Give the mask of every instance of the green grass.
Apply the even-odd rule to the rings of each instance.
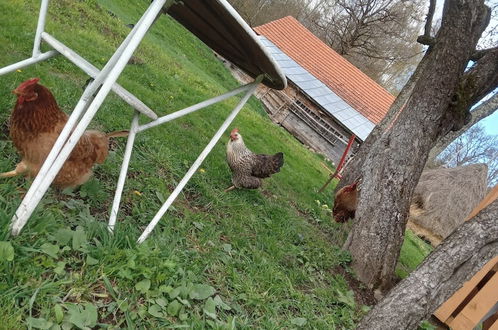
[[[432,250],[432,246],[426,243],[415,235],[411,230],[406,230],[405,235],[405,239],[402,248],[402,252],[399,259],[398,266],[396,270],[396,275],[401,278],[407,277],[411,271],[415,269],[425,258]]]
[[[330,193],[317,193],[327,174],[320,165],[321,157],[310,152],[284,130],[270,121],[260,103],[253,97],[232,125],[240,128],[248,146],[256,152],[285,152],[285,164],[280,173],[267,180],[262,190],[223,192],[230,184],[230,173],[225,161],[226,134],[210,155],[145,243],[137,247],[135,240],[217,129],[236,102],[236,98],[140,134],[137,138],[114,237],[107,232],[106,223],[125,143],[121,138],[104,164],[96,168],[94,177],[79,190],[62,192],[50,189],[20,235],[14,238],[8,238],[8,225],[24,191],[31,184],[24,178],[1,179],[0,185],[0,252],[0,329],[45,328],[159,328],[164,327],[219,328],[288,328],[351,329],[362,314],[361,306],[356,306],[345,279],[331,270],[338,265],[347,265],[351,257],[339,249],[345,237],[346,227],[330,222]],[[157,21],[135,54],[144,64],[127,66],[119,82],[162,116],[235,87],[237,83],[206,47],[170,18],[163,16]],[[130,30],[124,25],[137,21],[149,1],[88,0],[84,1],[52,0],[46,30],[100,68]],[[64,111],[70,112],[79,98],[87,76],[61,56],[0,77],[0,123],[7,123],[15,100],[10,91],[29,77],[41,77],[41,83],[50,88]],[[9,0],[0,2],[0,67],[29,57],[35,31],[39,0]],[[116,96],[109,94],[91,126],[106,131],[127,129],[134,111]],[[19,158],[4,131],[0,141],[0,171],[12,170]]]

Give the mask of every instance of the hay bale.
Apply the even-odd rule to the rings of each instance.
[[[452,168],[441,168],[424,171],[416,188],[411,204],[408,222],[408,228],[412,229],[416,234],[430,241],[433,245],[437,245],[465,220],[467,216],[484,197],[487,190],[487,164],[474,164]]]

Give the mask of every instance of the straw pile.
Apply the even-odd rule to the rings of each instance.
[[[484,197],[487,190],[487,166],[483,163],[453,168],[441,168],[424,171],[416,188],[411,204],[409,217],[407,226],[420,236],[431,242],[432,245],[436,246],[464,221],[467,216],[472,210]]]

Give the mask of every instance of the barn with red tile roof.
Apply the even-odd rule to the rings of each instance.
[[[354,134],[356,138],[355,149],[362,142],[385,115],[395,97],[314,35],[293,17],[288,16],[254,28],[260,40],[282,69],[288,80],[288,87],[282,91],[268,89],[260,90],[257,95],[263,102],[271,118],[289,131],[297,138],[314,149],[321,152],[334,162],[338,162],[346,147],[349,138]]]

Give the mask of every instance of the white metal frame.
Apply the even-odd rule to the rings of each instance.
[[[146,33],[163,8],[169,8],[175,0],[154,0],[128,35],[105,65],[100,71],[82,57],[49,34],[44,31],[49,0],[42,0],[34,43],[32,57],[0,69],[0,75],[5,74],[52,57],[59,54],[65,57],[94,79],[86,88],[44,163],[12,219],[11,228],[12,235],[18,235],[34,211],[78,141],[93,118],[109,92],[113,91],[136,110],[131,125],[120,173],[110,214],[108,229],[112,232],[115,227],[118,211],[136,134],[151,128],[165,123],[242,93],[245,93],[241,100],[226,119],[205,148],[146,228],[138,240],[140,244],[146,239],[179,194],[221,137],[238,113],[254,92],[257,86],[263,80],[263,75],[258,76],[255,81],[218,96],[159,118],[154,111],[148,107],[136,97],[119,85],[116,81]],[[138,121],[140,113],[148,117],[153,121],[146,124],[139,126]],[[42,53],[40,47],[42,40],[51,46],[54,50]]]

